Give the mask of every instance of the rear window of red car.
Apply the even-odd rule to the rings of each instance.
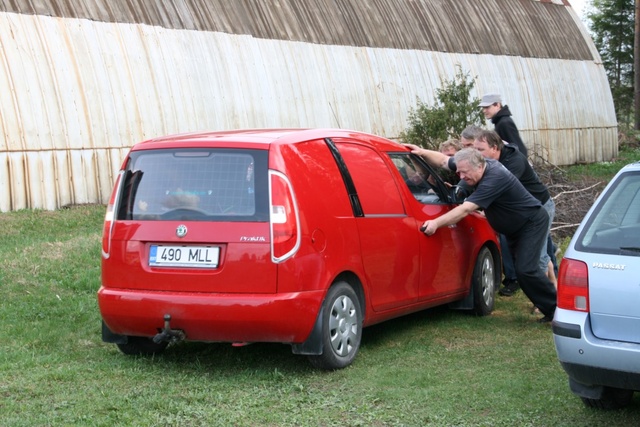
[[[132,152],[127,166],[118,214],[118,220],[185,220],[268,221],[267,152],[262,150],[201,149],[165,149]]]

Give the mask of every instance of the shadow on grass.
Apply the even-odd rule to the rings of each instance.
[[[234,346],[228,343],[182,342],[168,347],[163,353],[153,356],[127,356],[116,350],[111,351],[112,356],[125,365],[134,364],[131,366],[149,365],[157,369],[167,369],[195,374],[205,372],[227,375],[233,375],[251,370],[266,372],[280,371],[284,374],[301,374],[317,372],[310,364],[305,356],[292,354],[291,345],[278,343],[255,343],[243,346]],[[397,339],[399,335],[416,334],[416,330],[424,327],[435,328],[444,322],[448,323],[458,318],[463,322],[469,319],[468,313],[446,309],[446,307],[432,308],[364,328],[362,337],[361,348],[373,350]]]
[[[147,363],[161,369],[168,369],[188,374],[214,373],[218,375],[234,375],[253,370],[263,373],[277,371],[289,374],[302,374],[313,371],[312,367],[305,357],[292,354],[290,345],[275,343],[256,343],[239,347],[233,346],[229,343],[182,342],[168,347],[162,354],[153,356],[127,356],[119,353],[114,356],[144,364]]]

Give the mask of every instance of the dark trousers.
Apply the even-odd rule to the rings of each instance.
[[[517,280],[513,258],[509,249],[506,236],[500,233],[499,237],[502,250],[502,254],[503,272],[505,277],[503,283],[506,284]],[[558,277],[558,266],[555,254],[557,247],[553,242],[549,233],[547,240],[547,253],[553,265],[555,276]]]
[[[555,288],[546,275],[539,267],[540,254],[542,249],[547,243],[547,232],[549,225],[549,216],[544,209],[539,209],[520,230],[515,233],[506,236],[509,248],[514,258],[516,276],[520,286],[524,293],[545,316],[553,316],[556,308],[557,293]]]

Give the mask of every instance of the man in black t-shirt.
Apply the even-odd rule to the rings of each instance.
[[[474,146],[485,158],[497,160],[507,168],[523,185],[528,192],[541,202],[542,206],[548,214],[552,223],[555,213],[555,204],[548,190],[547,186],[543,184],[525,156],[513,145],[505,143],[496,132],[484,130],[477,134]],[[554,270],[554,261],[550,258],[547,248],[549,244],[553,245],[549,229],[547,233],[547,243],[542,250],[540,260],[540,268],[546,272],[548,278],[555,286],[557,281]],[[513,270],[513,262],[509,260],[509,253],[503,249],[503,258],[506,276],[510,275],[512,279],[515,274]],[[505,283],[505,287],[500,290],[500,294],[508,296],[517,290],[517,284]],[[507,274],[509,270],[508,262],[511,262],[511,271]]]
[[[450,158],[439,152],[423,149],[414,145],[407,145],[413,153],[421,156],[433,166],[457,171],[459,177],[476,190],[461,204],[445,214],[423,223],[424,233],[428,236],[432,235],[441,227],[455,224],[471,213],[479,209],[483,209],[487,219],[494,230],[505,235],[509,246],[515,259],[516,276],[522,290],[544,316],[539,322],[548,322],[552,320],[556,307],[556,289],[539,267],[539,259],[541,251],[546,242],[547,230],[549,226],[549,216],[542,207],[541,203],[526,190],[517,178],[498,161],[484,158],[480,152],[472,148],[463,149]]]

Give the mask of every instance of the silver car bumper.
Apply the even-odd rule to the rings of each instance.
[[[606,340],[595,337],[591,331],[588,314],[579,312],[557,309],[552,325],[555,346],[558,357],[563,368],[570,378],[573,391],[585,397],[593,397],[587,390],[602,386],[634,390],[640,390],[640,344],[626,342]],[[581,393],[578,389],[584,389]]]

